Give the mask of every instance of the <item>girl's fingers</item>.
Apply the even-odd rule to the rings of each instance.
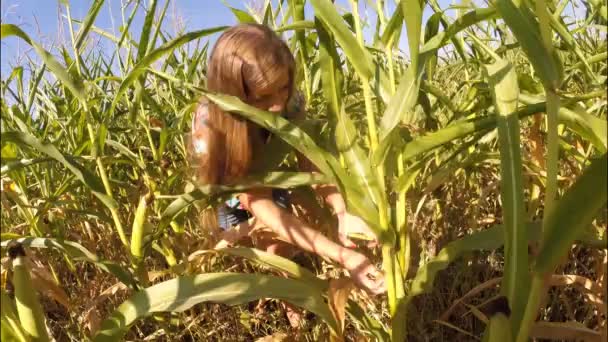
[[[340,242],[346,247],[349,248],[355,248],[356,246],[356,244],[346,236],[347,235],[343,233],[339,233],[338,237]]]

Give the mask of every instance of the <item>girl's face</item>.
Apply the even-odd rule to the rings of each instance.
[[[253,93],[248,96],[248,103],[253,106],[259,109],[277,113],[280,114],[285,109],[289,95],[290,85],[289,74],[285,72],[270,86],[260,89],[256,89]]]

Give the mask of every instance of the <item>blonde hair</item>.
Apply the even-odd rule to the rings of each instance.
[[[237,97],[246,103],[251,103],[251,95],[263,90],[271,89],[278,86],[278,82],[287,72],[289,76],[289,99],[293,92],[295,62],[292,54],[287,45],[268,27],[256,24],[241,24],[226,30],[219,38],[212,52],[207,69],[207,90]],[[198,165],[197,174],[201,184],[226,184],[246,175],[250,168],[254,149],[262,145],[262,130],[252,122],[222,110],[216,105],[203,98],[197,108],[197,112],[207,110],[208,114],[206,124],[210,133],[207,139],[206,153],[195,157]],[[192,135],[195,140],[198,132],[193,129]]]

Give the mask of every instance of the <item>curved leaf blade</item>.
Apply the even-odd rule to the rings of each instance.
[[[321,279],[304,267],[290,260],[275,254],[269,253],[255,248],[237,247],[220,249],[219,252],[241,257],[246,258],[250,260],[276,269],[285,272],[295,279],[300,280],[309,284],[320,291],[326,291],[328,287],[327,281]]]
[[[155,312],[182,311],[202,302],[212,302],[230,305],[236,305],[249,302],[261,298],[270,297],[280,299],[313,312],[326,321],[332,331],[338,331],[338,326],[320,292],[302,281],[267,275],[228,273],[209,273],[196,275],[179,277],[157,284],[137,293],[118,307],[110,317],[103,322],[101,327],[94,339],[95,342],[112,341],[119,340],[126,332],[129,326],[138,319]]]
[[[503,219],[505,230],[505,271],[501,291],[508,298],[512,311],[512,322],[514,326],[514,331],[518,331],[521,318],[525,309],[526,298],[519,293],[527,293],[531,281],[528,268],[528,242],[525,224],[526,205],[523,193],[522,160],[520,146],[520,136],[519,119],[516,112],[518,102],[519,90],[516,73],[511,63],[501,59],[490,65],[484,65],[485,76],[488,80],[497,113],[497,121],[500,155],[501,194]]]
[[[81,165],[64,155],[53,145],[49,143],[44,144],[32,135],[20,132],[2,132],[1,136],[2,142],[11,142],[21,146],[28,146],[42,153],[59,162],[72,172],[72,174],[91,190],[92,193],[107,207],[111,209],[117,208],[117,202],[105,194],[105,190],[102,181],[95,175]]]
[[[371,79],[374,71],[371,57],[367,50],[366,50],[359,45],[355,37],[337,11],[334,4],[328,0],[311,0],[311,4],[314,9],[315,16],[320,19],[333,35],[357,73],[363,78],[367,80]]]
[[[20,38],[33,47],[36,52],[48,68],[74,95],[77,98],[84,104],[86,104],[86,97],[83,86],[80,80],[73,79],[64,66],[57,61],[54,56],[44,49],[37,43],[33,41],[30,37],[17,26],[12,24],[0,24],[0,39],[11,36],[15,36]]]
[[[163,56],[173,51],[177,48],[189,42],[217,32],[225,30],[228,26],[221,26],[213,28],[200,30],[185,34],[166,43],[152,51],[136,64],[133,69],[124,79],[121,83],[112,103],[109,115],[114,112],[116,106],[129,87],[144,73],[151,64]]]
[[[161,216],[161,227],[166,225],[180,213],[195,202],[202,200],[207,200],[220,195],[237,192],[241,192],[250,189],[262,186],[287,189],[293,187],[306,185],[326,183],[329,180],[325,176],[317,173],[295,172],[272,172],[262,175],[252,176],[238,184],[228,185],[206,185],[199,187],[193,191],[182,195],[171,203],[164,211]]]
[[[76,50],[79,50],[83,43],[88,33],[92,27],[95,20],[100,10],[104,3],[104,0],[95,0],[88,11],[86,16],[83,22],[82,22],[74,44]]]
[[[562,257],[570,247],[581,230],[591,223],[601,208],[605,207],[607,200],[607,189],[608,157],[606,154],[595,160],[591,164],[568,190],[558,202],[553,213],[546,218],[546,231],[543,237],[541,251],[536,259],[534,268],[536,272],[543,273],[552,272],[554,267],[558,264]]]
[[[81,245],[75,242],[65,240],[61,241],[56,239],[48,238],[23,237],[14,239],[4,240],[0,243],[1,248],[6,248],[11,241],[15,241],[22,244],[24,247],[37,248],[50,248],[65,254],[74,260],[80,260],[93,263],[101,269],[115,276],[126,285],[132,288],[136,288],[136,283],[131,274],[119,265],[113,262],[101,259],[96,255]]]

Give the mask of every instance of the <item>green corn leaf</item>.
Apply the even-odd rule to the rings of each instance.
[[[0,316],[2,320],[2,340],[8,340],[22,342],[27,342],[28,340],[19,321],[19,318],[16,310],[16,306],[14,300],[10,298],[4,289],[0,289],[0,303],[1,307]],[[7,333],[7,335],[3,334]]]
[[[300,34],[298,33],[304,34],[303,30],[304,31],[307,30],[311,30],[315,29],[315,23],[311,21],[303,20],[299,20],[301,21],[296,21],[290,24],[285,25],[277,28],[275,32],[279,33],[292,30],[296,31],[296,35]],[[307,44],[305,44],[301,46],[305,46]]]
[[[319,291],[326,291],[328,287],[328,282],[317,277],[310,271],[304,267],[290,260],[275,254],[268,253],[255,248],[237,247],[235,248],[230,248],[218,249],[219,252],[241,257],[245,258],[263,265],[268,266],[286,273],[295,279],[300,280],[312,286]]]
[[[43,310],[38,297],[38,294],[34,288],[28,267],[25,252],[22,245],[16,243],[8,246],[10,256],[12,260],[12,265],[13,277],[12,279],[15,290],[15,302],[20,324],[27,336],[33,341],[38,342],[50,341],[48,334]]]
[[[222,26],[209,29],[205,29],[188,33],[172,40],[166,43],[147,54],[142,60],[138,62],[120,84],[119,88],[114,97],[109,113],[105,115],[111,116],[120,100],[127,90],[147,69],[151,64],[163,56],[172,52],[179,47],[189,42],[217,32],[223,31],[228,27]]]
[[[569,108],[566,104],[559,107],[558,117],[559,121],[590,141],[602,152],[606,152],[608,145],[608,126],[606,120],[600,118],[583,111]],[[525,94],[520,94],[520,98],[521,102],[529,105],[541,103],[543,101],[541,98]]]
[[[160,283],[136,293],[128,300],[121,304],[111,316],[103,322],[99,331],[94,338],[94,342],[115,341],[122,338],[131,324],[138,319],[156,312],[181,312],[199,303],[206,302],[212,302],[230,305],[236,305],[267,297],[280,299],[315,313],[327,323],[332,331],[338,331],[338,326],[322,296],[321,292],[311,287],[304,282],[297,280],[265,275],[230,273],[209,273],[190,276],[183,276]]]
[[[160,13],[160,16],[156,19],[155,20],[155,25],[156,27],[153,35],[148,45],[147,52],[150,52],[156,45],[156,43],[163,27],[163,22],[166,16],[166,13],[170,3],[170,1],[166,1]]]
[[[440,21],[445,30],[449,27],[448,20],[447,16],[445,15],[445,11],[440,8],[436,0],[429,0],[428,3],[433,10],[436,14],[440,14]],[[463,61],[467,61],[468,60],[467,56],[465,52],[464,43],[462,37],[452,36],[450,39],[456,50]],[[429,41],[425,37],[425,43]],[[462,11],[457,11],[459,15]],[[431,19],[429,17],[429,22]]]
[[[328,178],[322,175],[316,173],[294,172],[272,172],[262,175],[252,176],[235,185],[207,185],[199,187],[193,191],[182,195],[171,203],[165,210],[161,216],[161,226],[168,223],[176,216],[196,201],[207,200],[215,196],[238,192],[242,192],[248,189],[256,188],[262,186],[280,188],[285,189],[298,186],[324,183],[328,183]]]
[[[399,122],[404,121],[411,124],[412,114],[412,110],[417,100],[424,67],[428,60],[434,56],[437,50],[458,33],[466,28],[479,22],[494,17],[497,12],[493,9],[476,9],[465,14],[460,17],[444,31],[436,35],[422,46],[419,51],[416,68],[409,67],[403,77],[399,82],[399,86],[395,94],[390,101],[381,120],[380,127],[380,145],[386,144],[383,141],[388,138]],[[375,162],[380,161],[385,154],[385,150],[380,150],[377,158],[373,158]]]
[[[504,243],[504,226],[497,225],[490,228],[469,235],[449,243],[433,258],[419,269],[414,278],[410,289],[410,296],[415,296],[432,291],[434,279],[438,273],[463,254],[469,251],[480,250],[493,250],[501,247]],[[540,223],[528,223],[526,227],[528,231],[528,238],[532,241],[536,241],[540,239]]]
[[[421,136],[406,144],[404,148],[404,159],[409,160],[431,150],[451,142],[456,139],[462,138],[474,133],[481,132],[492,129],[496,127],[496,118],[492,116],[487,117],[468,119],[456,122],[446,127],[434,132]],[[602,132],[606,130],[605,121],[589,114],[585,115],[579,112],[576,114],[561,106],[558,117],[561,122],[571,127],[585,137],[591,135],[597,137],[591,141],[597,141],[597,145],[601,152],[606,150],[602,141]],[[522,102],[528,104],[517,111],[517,115],[520,119],[540,112],[544,112],[546,108],[546,103],[520,94]],[[378,153],[374,154],[373,161],[376,164],[381,163],[385,155],[382,155],[383,150],[379,148]]]
[[[347,176],[335,157],[325,150],[321,149],[310,136],[294,124],[278,115],[255,108],[244,103],[236,97],[205,92],[205,96],[226,111],[243,116],[271,132],[282,139],[301,153],[309,160],[327,177],[339,187],[342,194],[345,198],[348,206],[357,215],[364,219],[377,234],[381,234],[382,230],[378,225],[378,213],[366,198],[356,182],[351,177]],[[391,239],[391,236],[381,235],[383,239]]]
[[[138,206],[135,212],[134,217],[132,229],[131,242],[130,246],[131,250],[131,253],[136,260],[140,260],[144,257],[143,253],[142,244],[144,238],[144,234],[145,230],[144,227],[146,220],[146,213],[148,205],[148,195],[142,195],[139,202]]]
[[[243,23],[241,24],[248,23],[257,24],[258,22],[255,18],[245,11],[228,6],[230,10],[233,14],[239,23]],[[224,4],[226,4],[225,1]]]
[[[157,2],[156,0],[149,0],[149,7],[146,12],[144,22],[140,36],[139,44],[137,46],[138,50],[136,60],[138,62],[142,60],[146,54],[149,48],[150,34],[154,19],[156,10]],[[150,48],[154,48],[151,45]]]
[[[307,23],[307,25],[311,25],[307,28],[315,29],[315,23],[310,21],[305,21],[305,9],[304,11],[305,0],[293,0],[289,2],[290,9],[293,19],[292,25],[297,25],[301,23]],[[302,30],[298,30],[294,33],[299,46],[303,60],[307,60],[309,55],[309,50],[306,41],[306,34]],[[280,27],[276,32],[282,32]]]
[[[445,269],[462,255],[468,252],[478,250],[494,250],[500,248],[504,243],[504,226],[500,225],[496,225],[486,229],[472,234],[451,242],[441,249],[439,253],[420,268],[413,279],[410,288],[410,297],[416,296],[424,293],[428,293],[432,292],[434,280],[439,272]],[[529,242],[535,242],[541,240],[541,222],[528,222],[526,226]],[[575,237],[577,242],[589,246],[595,246],[604,245],[606,241],[601,241],[583,234],[579,230],[579,234]]]
[[[494,18],[498,15],[495,8],[479,8],[468,12],[459,17],[449,26],[442,32],[439,33],[427,42],[426,40],[420,51],[421,59],[423,55],[434,54],[436,50],[443,46],[458,33],[467,28],[480,22]]]
[[[402,11],[406,26],[408,39],[409,53],[411,63],[410,68],[417,70],[419,66],[419,56],[421,32],[422,13],[423,1],[417,0],[403,0],[400,7]]]
[[[264,12],[264,16],[262,20],[262,24],[270,27],[274,29],[275,24],[274,15],[272,8],[272,2],[267,0]]]
[[[391,341],[390,336],[387,331],[383,324],[370,315],[356,302],[352,300],[348,300],[346,307],[346,311],[350,318],[362,326],[366,332],[368,332],[376,338],[378,342],[387,342]]]
[[[64,66],[59,63],[55,58],[55,57],[45,50],[37,43],[30,39],[30,37],[17,26],[10,24],[0,24],[0,39],[11,36],[15,36],[20,38],[33,47],[36,52],[40,57],[47,67],[73,94],[82,103],[86,106],[86,97],[81,80],[72,78]]]
[[[606,153],[599,158],[595,159],[557,203],[554,211],[546,219],[546,229],[541,243],[542,247],[535,261],[534,271],[543,274],[550,273],[559,263],[583,228],[587,227],[597,215],[601,208],[605,208],[607,200],[607,173],[608,159]]]
[[[491,342],[506,342],[513,341],[513,334],[510,328],[511,324],[508,316],[501,312],[500,312],[491,317],[485,333],[484,334],[484,341]]]
[[[102,260],[96,255],[91,252],[81,245],[75,242],[64,240],[60,240],[49,238],[36,238],[32,237],[14,238],[6,239],[3,237],[0,246],[5,249],[12,240],[22,244],[24,247],[37,248],[48,248],[56,250],[70,257],[71,259],[76,261],[80,260],[93,263],[101,269],[115,276],[126,285],[132,288],[136,287],[135,282],[131,274],[122,267],[114,262]]]
[[[608,57],[608,52],[603,52],[592,56],[587,59],[586,60],[586,61],[589,65],[597,63],[606,61]],[[579,68],[585,64],[581,61],[573,65],[568,68],[567,71],[571,71],[571,70]]]
[[[35,164],[48,162],[54,160],[51,158],[37,158],[35,159],[25,159],[5,162],[5,159],[2,160],[2,165],[0,173],[1,175],[5,175],[7,172],[18,170],[24,167],[30,166]]]
[[[551,27],[555,30],[566,45],[578,58],[580,60],[579,62],[584,68],[587,73],[590,77],[595,78],[595,74],[591,68],[589,63],[585,57],[579,45],[576,41],[574,37],[562,23],[555,17],[547,14]]]
[[[336,137],[336,144],[338,151],[344,155],[348,170],[351,176],[355,177],[360,185],[370,197],[373,202],[378,206],[381,201],[384,201],[376,176],[372,172],[368,157],[364,152],[360,145],[360,135],[350,119],[342,109],[339,116],[335,133]]]
[[[394,12],[386,26],[379,41],[386,46],[392,41],[394,43],[398,42],[399,40],[403,25],[403,12],[398,7]]]
[[[371,79],[374,71],[373,64],[370,54],[358,43],[354,35],[349,29],[342,18],[338,13],[333,3],[328,0],[311,0],[310,4],[314,7],[315,15],[328,29],[331,32],[346,56],[359,76],[366,80]]]
[[[406,144],[404,148],[404,159],[407,160],[457,139],[464,137],[477,132],[482,132],[496,127],[496,117],[490,115],[489,117],[469,119],[460,121],[455,123],[435,132],[424,135]],[[539,104],[529,105],[517,111],[517,116],[522,117],[528,116],[545,110],[545,103],[537,103]]]
[[[428,42],[428,41],[438,34],[439,27],[442,17],[443,13],[434,13],[428,20],[425,27],[424,36],[424,42]],[[433,79],[434,71],[436,67],[437,63],[437,53],[435,52],[432,56],[428,57],[426,68],[426,73],[427,79]]]
[[[84,20],[81,24],[81,26],[76,37],[74,46],[76,50],[79,50],[87,36],[92,27],[94,22],[98,15],[100,10],[104,3],[104,0],[95,0],[88,11],[86,16]]]
[[[130,160],[136,165],[137,165],[143,170],[145,170],[145,165],[134,152],[132,152],[129,148],[117,141],[116,141],[108,139],[104,143],[114,148],[115,149]]]
[[[321,172],[330,177],[334,174],[333,170],[337,164],[336,159],[317,145],[312,138],[292,123],[278,115],[255,108],[244,103],[235,97],[219,94],[205,93],[206,97],[214,102],[224,110],[243,116],[264,128],[269,130],[295,148],[310,160]]]
[[[421,66],[417,71],[413,67],[408,68],[401,80],[399,81],[399,85],[395,93],[388,104],[380,123],[380,136],[381,144],[389,135],[398,124],[399,122],[403,121],[408,124],[412,123],[414,118],[413,111],[417,102],[420,84],[422,77],[423,69],[426,59],[420,59]]]
[[[561,64],[556,54],[549,51],[545,48],[538,23],[528,8],[524,5],[517,5],[511,0],[498,0],[496,3],[496,8],[519,42],[542,81],[549,89],[557,89],[561,81]]]
[[[505,271],[501,291],[508,298],[512,311],[512,320],[514,332],[518,331],[520,321],[526,306],[526,297],[520,294],[529,292],[530,280],[528,265],[528,242],[525,221],[526,210],[523,192],[522,168],[519,121],[516,111],[518,103],[519,90],[516,72],[508,61],[498,60],[493,64],[484,66],[487,79],[490,86],[497,114],[497,123],[501,163],[500,168],[502,209],[505,232]]]
[[[316,31],[319,38],[319,63],[321,74],[321,78],[323,85],[323,93],[328,103],[328,108],[331,114],[330,119],[335,122],[339,114],[342,103],[342,79],[340,61],[338,53],[336,49],[334,41],[330,34],[320,20],[315,20]]]
[[[81,165],[72,160],[67,156],[63,155],[53,144],[44,144],[35,137],[29,134],[18,132],[5,132],[1,134],[3,143],[7,142],[11,142],[21,146],[27,146],[47,155],[60,163],[70,170],[75,177],[88,187],[91,192],[105,205],[111,209],[117,208],[116,202],[106,194],[102,183],[100,179]]]

